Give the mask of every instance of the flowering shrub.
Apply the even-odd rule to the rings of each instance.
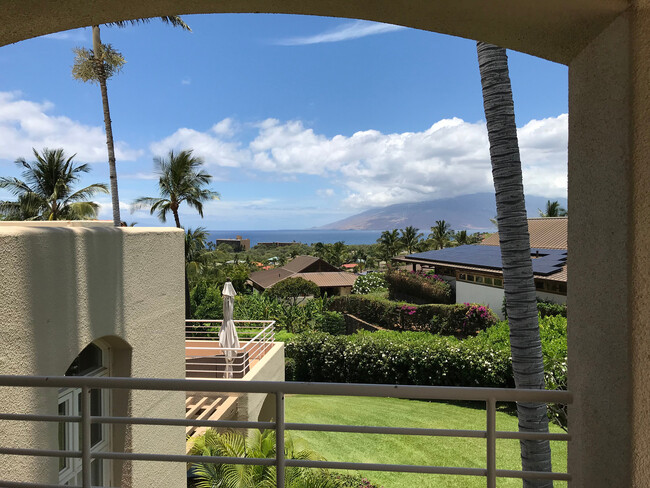
[[[400,307],[400,310],[402,310],[402,312],[408,315],[413,315],[415,314],[417,309],[415,306],[404,305]]]
[[[367,274],[358,276],[353,285],[352,290],[352,294],[367,294],[376,292],[386,290],[388,286],[384,278],[384,273],[369,273]]]
[[[473,335],[495,323],[496,319],[490,311],[486,319],[479,315],[467,321],[468,305],[460,304],[434,304],[420,305],[406,304],[378,298],[354,295],[332,297],[329,305],[330,309],[356,316],[360,319],[387,329],[410,331],[420,331],[462,337]]]
[[[453,303],[453,299],[451,285],[444,280],[438,275],[430,271],[415,271],[391,270],[384,275],[388,285],[390,299],[404,299],[412,302],[421,303]]]
[[[485,328],[489,327],[497,323],[498,320],[496,316],[489,308],[482,305],[476,304],[464,303],[467,309],[463,323],[463,326],[467,329],[471,329],[477,326]]]
[[[500,322],[473,337],[460,340],[453,337],[413,332],[380,331],[376,332],[360,332],[351,336],[332,336],[320,333],[298,334],[286,344],[286,356],[291,367],[287,369],[286,380],[456,386],[514,387],[511,359],[508,322]],[[540,319],[540,329],[546,376],[551,380],[547,388],[562,388],[566,383],[566,319],[558,317]]]

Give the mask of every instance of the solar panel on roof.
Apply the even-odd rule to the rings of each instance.
[[[500,246],[494,246],[462,245],[457,247],[412,254],[406,257],[410,258],[454,265],[461,265],[492,268],[502,270],[502,264]],[[534,273],[540,275],[549,275],[559,271],[566,263],[568,251],[560,249],[549,249],[531,248],[531,254]]]

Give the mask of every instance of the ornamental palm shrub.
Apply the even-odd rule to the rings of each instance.
[[[232,431],[221,433],[209,428],[206,433],[196,439],[190,451],[190,455],[259,458],[275,458],[275,431],[267,430],[263,431],[253,430],[249,436]],[[192,463],[191,468],[198,479],[194,486],[198,488],[268,488],[276,487],[276,466],[262,466],[206,463]],[[285,472],[285,487],[290,488],[338,488],[344,486],[340,481],[330,476],[327,471],[296,467],[286,467]],[[285,442],[285,457],[289,459],[312,460],[322,460],[321,456],[310,450],[296,450],[291,437],[287,436]]]
[[[435,303],[448,304],[454,302],[451,285],[436,274],[431,272],[417,271],[409,271],[393,269],[386,272],[385,277],[389,291],[389,298],[394,299],[407,299],[419,303]]]

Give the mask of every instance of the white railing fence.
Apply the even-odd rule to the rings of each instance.
[[[496,431],[496,402],[537,402],[571,404],[572,393],[565,391],[388,385],[282,382],[269,382],[226,380],[202,381],[201,390],[206,392],[263,393],[275,395],[276,422],[234,421],[217,421],[159,418],[90,416],[90,389],[111,389],[177,391],[193,391],[196,387],[196,380],[89,377],[54,377],[0,376],[0,387],[49,388],[82,388],[81,416],[40,415],[0,412],[0,420],[46,422],[79,422],[82,436],[81,451],[28,449],[0,446],[0,454],[7,455],[82,458],[83,488],[90,488],[90,466],[92,459],[102,459],[191,463],[208,463],[277,466],[277,488],[284,488],[284,467],[324,468],[342,470],[367,470],[485,477],[487,488],[495,488],[498,477],[548,479],[569,481],[572,477],[567,473],[522,471],[496,469],[496,439],[530,439],[560,441],[570,441],[570,434]],[[486,440],[487,465],[483,468],[322,461],[285,459],[285,430],[429,436],[469,438],[482,438]],[[486,403],[486,430],[438,429],[294,423],[285,422],[284,394],[333,395],[344,396],[385,397],[428,400],[463,401],[480,401]],[[276,458],[259,458],[219,457],[126,452],[91,452],[90,437],[92,424],[191,426],[238,429],[274,429],[276,433]],[[0,481],[0,487],[52,488],[58,485]]]
[[[217,377],[223,377],[221,374],[223,365],[216,366],[215,364],[225,353],[230,352],[230,371],[234,377],[242,377],[248,372],[250,361],[261,359],[273,346],[275,338],[275,320],[233,320],[240,338],[240,348],[224,348],[219,345],[218,338],[218,332],[223,320],[204,320],[194,319],[186,321],[185,331],[186,341],[186,353],[189,357],[186,363],[186,372],[188,377],[206,377],[206,371],[213,371],[218,368]]]

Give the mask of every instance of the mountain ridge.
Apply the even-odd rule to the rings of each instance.
[[[429,201],[395,204],[384,207],[374,208],[328,224],[313,228],[324,230],[386,230],[411,226],[421,229],[427,229],[434,225],[436,220],[445,220],[453,230],[466,230],[471,233],[496,230],[489,220],[496,216],[496,203],[494,193],[476,193],[471,194]],[[567,199],[562,197],[551,198],[532,195],[526,195],[526,207],[529,218],[540,216],[537,209],[544,209],[548,200],[553,201],[557,200],[563,208],[567,209]]]

